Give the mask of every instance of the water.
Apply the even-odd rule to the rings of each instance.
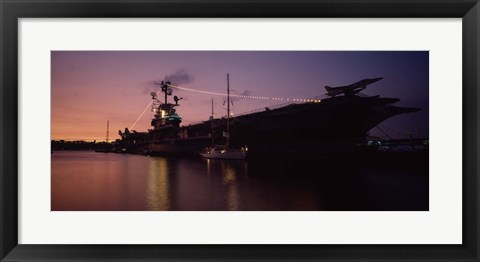
[[[364,210],[428,210],[428,157],[419,164],[401,162],[412,160],[379,161],[366,161],[347,158],[322,159],[318,158],[251,160],[244,161],[208,160],[200,158],[181,158],[151,157],[125,154],[97,153],[90,151],[55,151],[52,157],[52,211],[219,211],[235,210],[252,211],[343,210],[347,211]]]

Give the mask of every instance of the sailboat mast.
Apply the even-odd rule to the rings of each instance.
[[[229,95],[230,91],[229,86],[229,75],[227,72],[227,138],[226,147],[228,150],[229,146],[229,140],[230,136],[229,129],[230,109],[230,104]]]
[[[211,120],[211,132],[212,144],[212,148],[214,145],[214,122],[213,124],[214,118],[214,105],[213,96],[212,98],[212,105]]]

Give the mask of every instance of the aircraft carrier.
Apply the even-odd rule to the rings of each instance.
[[[333,87],[325,86],[327,98],[323,99],[312,99],[305,102],[294,102],[287,105],[275,108],[267,108],[253,113],[237,116],[230,119],[229,129],[230,145],[236,147],[247,147],[249,151],[249,158],[261,155],[304,155],[350,153],[356,151],[356,145],[364,141],[369,131],[383,121],[400,114],[417,112],[421,109],[395,106],[399,99],[376,96],[368,96],[358,93],[369,85],[383,78],[363,79],[349,86]],[[152,92],[154,117],[151,122],[152,128],[145,132],[131,131],[127,129],[118,132],[122,139],[116,141],[116,150],[122,152],[151,155],[176,154],[186,154],[197,155],[199,151],[208,146],[225,143],[226,118],[211,118],[201,123],[181,126],[182,117],[176,112],[181,98],[174,96],[172,102],[168,101],[175,87],[171,82],[166,81],[158,84],[164,97],[161,102],[158,93]]]

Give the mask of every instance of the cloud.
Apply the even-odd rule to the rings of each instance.
[[[159,83],[162,81],[169,81],[174,85],[179,85],[190,83],[192,82],[194,78],[191,74],[187,72],[187,70],[183,68],[184,69],[180,69],[173,73],[167,75],[160,80],[152,80],[146,81],[140,84],[143,86],[142,94],[150,94],[150,93],[155,91],[155,92],[159,90],[157,85],[154,83]]]
[[[245,90],[241,93],[240,94],[240,95],[249,96],[252,94],[252,91],[247,89]]]
[[[193,76],[186,71],[186,69],[180,69],[175,72],[175,73],[168,75],[164,77],[163,81],[169,81],[173,83],[171,84],[178,85],[187,84],[193,81]]]

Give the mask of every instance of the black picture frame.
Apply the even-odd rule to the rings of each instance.
[[[262,0],[258,1],[244,0],[147,0],[141,1],[129,0],[113,1],[67,0],[63,1],[49,0],[0,0],[1,32],[0,145],[0,180],[0,215],[0,255],[1,261],[34,261],[107,260],[111,261],[124,260],[140,261],[145,260],[176,261],[184,260],[223,261],[262,261],[266,260],[283,261],[309,260],[316,261],[342,260],[347,261],[374,260],[405,261],[479,261],[479,187],[478,158],[479,140],[479,75],[480,5],[478,0],[369,0],[365,1],[345,0],[285,0]],[[367,17],[374,18],[407,17],[436,18],[441,17],[462,18],[463,50],[463,128],[463,244],[459,245],[18,245],[18,146],[18,18],[43,18],[72,17],[96,17],[119,18],[148,17],[245,17],[249,18],[264,17],[268,18],[281,17]]]

